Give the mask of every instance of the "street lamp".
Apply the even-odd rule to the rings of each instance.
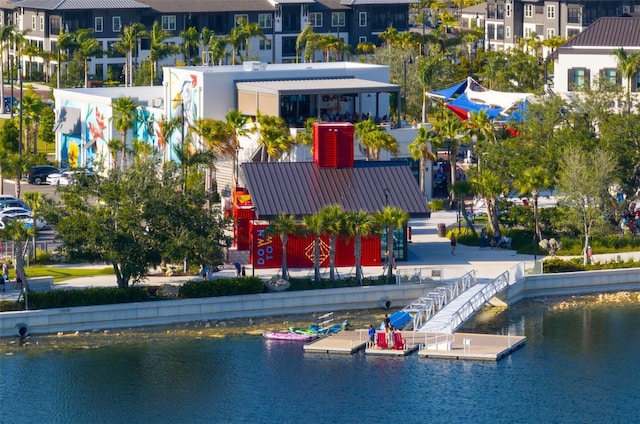
[[[18,151],[20,158],[22,155],[23,131],[23,108],[22,110],[23,104],[22,105],[23,97],[23,89],[22,68],[20,60],[17,65],[18,76],[19,80],[20,94],[20,98],[19,107],[20,105],[19,114],[19,142]]]
[[[404,96],[403,94],[404,100],[404,104],[401,105],[404,106],[404,111],[401,107],[399,113],[405,112],[404,113],[404,118],[406,115],[407,91],[407,64],[413,64],[413,60],[412,56],[409,56],[408,58],[403,61],[403,78]],[[398,122],[401,123],[403,117],[401,116],[400,115]],[[402,98],[401,101],[402,103]]]

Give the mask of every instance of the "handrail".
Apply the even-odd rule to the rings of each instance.
[[[417,299],[401,310],[408,313],[412,316],[412,321],[413,329],[421,328],[424,322],[426,322],[449,303],[469,288],[476,284],[475,274],[475,270],[471,270],[464,275],[457,281],[435,288],[422,297]]]
[[[488,302],[491,298],[510,285],[512,285],[524,278],[524,262],[516,265],[509,270],[501,274],[494,280],[477,293],[460,307],[457,311],[453,313],[451,318],[448,322],[442,329],[451,332],[453,332],[473,314]]]

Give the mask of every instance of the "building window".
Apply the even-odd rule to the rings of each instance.
[[[118,16],[114,16],[112,19],[112,28],[113,32],[120,32],[122,28],[121,22],[121,18]]]
[[[344,27],[345,25],[345,12],[332,12],[331,17],[332,17],[331,24],[332,27]]]
[[[174,15],[165,15],[161,17],[162,29],[169,31],[175,31],[176,29],[176,16]]]
[[[364,44],[367,43],[367,37],[365,36],[360,36],[358,40],[359,45],[360,44]]]
[[[44,16],[40,16],[40,31],[45,31],[45,20]]]
[[[570,23],[576,24],[580,23],[580,8],[576,7],[568,7],[567,10],[567,22]]]
[[[549,39],[555,37],[555,28],[547,28],[546,33],[546,38]]]
[[[32,23],[31,27],[33,28],[30,28],[34,31],[35,31],[37,27],[36,28],[36,24],[37,20],[35,15],[33,16],[32,17]]]
[[[267,39],[262,39],[262,37],[259,41],[259,50],[263,51],[267,50],[271,50],[271,40]]]
[[[367,13],[365,12],[359,12],[359,26],[362,27],[366,27],[367,25]]]
[[[103,32],[103,17],[95,17],[94,26],[94,31],[98,33],[99,32]]]
[[[589,80],[589,70],[582,68],[572,68],[568,70],[569,76],[568,80],[569,84],[568,91],[576,91],[583,90],[586,86]]]
[[[555,19],[555,7],[556,6],[551,5],[547,6],[547,19]]]
[[[309,23],[310,23],[312,27],[322,27],[323,23],[323,19],[322,12],[311,12],[313,13],[309,13]]]
[[[507,17],[511,17],[512,11],[512,7],[511,3],[507,3],[505,7],[505,12]]]
[[[267,29],[272,28],[272,14],[259,14],[258,17],[258,23],[260,28],[265,28]]]
[[[510,26],[506,26],[505,29],[505,39],[510,39],[511,37],[511,28]]]
[[[248,14],[236,14],[234,17],[234,26],[237,26],[243,23],[248,23]]]
[[[613,68],[606,68],[601,71],[602,79],[603,82],[611,84],[615,84],[620,85],[621,80],[618,73],[617,69]]]
[[[567,37],[572,37],[577,35],[581,32],[579,28],[567,28]]]
[[[529,4],[526,4],[524,7],[524,14],[526,18],[530,18],[533,17],[534,12],[534,8],[533,5]]]

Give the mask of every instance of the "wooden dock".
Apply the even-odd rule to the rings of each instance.
[[[401,331],[402,335],[406,342],[406,347],[402,349],[387,349],[369,345],[368,333],[366,329],[351,331],[343,331],[311,342],[304,345],[304,351],[311,353],[342,354],[352,354],[363,350],[368,355],[391,356],[407,356],[417,351],[420,358],[433,358],[467,360],[491,360],[496,361],[508,355],[525,344],[526,338],[521,336],[509,336],[467,333],[455,333],[451,335],[439,335],[409,331]]]
[[[441,345],[419,350],[418,355],[422,358],[435,358],[465,360],[490,360],[497,361],[510,354],[524,345],[526,341],[526,337],[522,336],[496,335],[467,333],[454,333],[452,342],[448,347],[448,349]]]

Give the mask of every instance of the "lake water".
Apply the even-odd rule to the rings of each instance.
[[[538,303],[521,304],[503,313],[485,312],[464,329],[498,333],[510,332],[527,335],[526,346],[499,362],[474,362],[422,359],[415,355],[402,358],[372,357],[361,353],[351,356],[335,356],[303,353],[302,344],[267,341],[259,336],[237,336],[221,339],[198,339],[183,337],[172,340],[130,342],[93,349],[30,350],[0,357],[0,423],[427,423],[627,423],[639,421],[640,389],[640,306],[636,304],[589,308],[552,312]]]

